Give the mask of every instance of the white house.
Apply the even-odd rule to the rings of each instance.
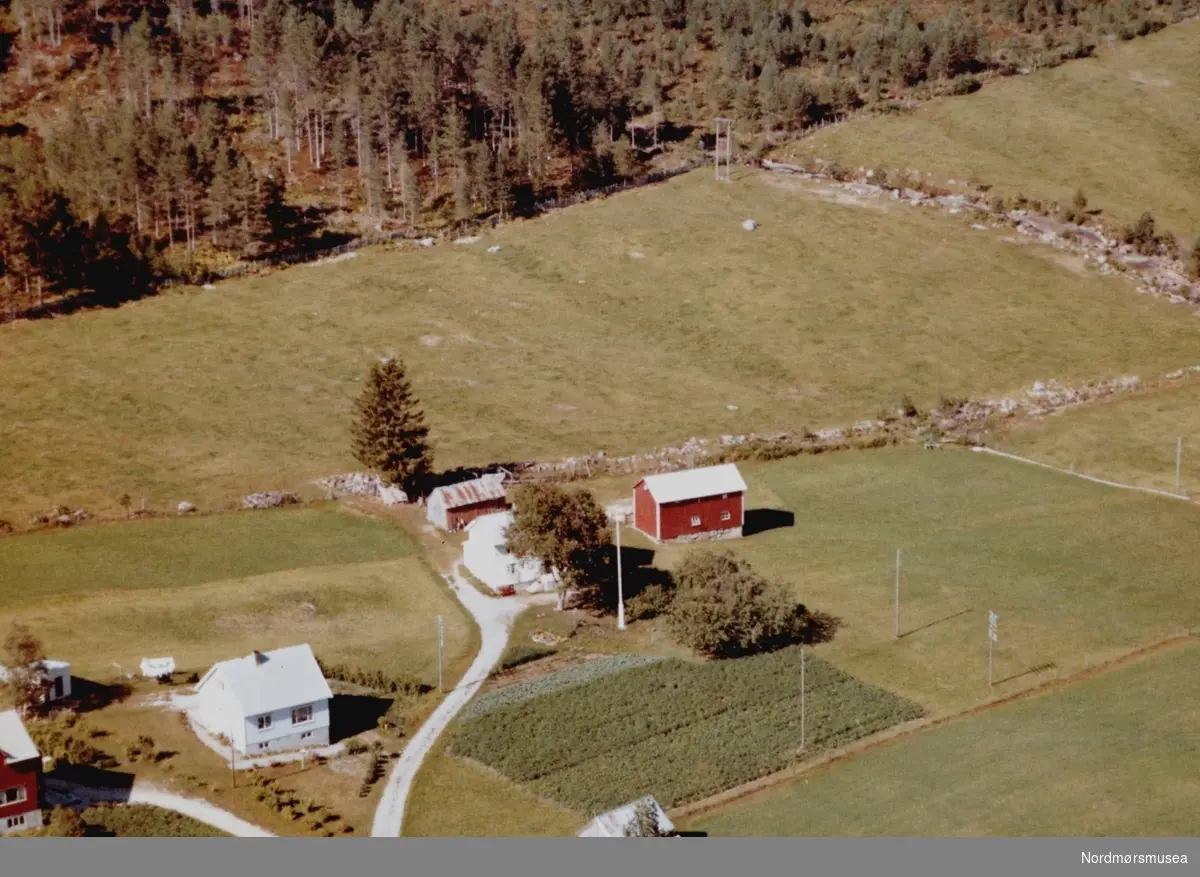
[[[660,832],[665,834],[674,831],[675,827],[654,797],[648,796],[603,814],[594,819],[578,833],[577,837],[629,837],[634,823],[637,807],[646,805],[650,807]]]
[[[41,662],[42,666],[42,679],[47,688],[43,703],[49,703],[71,697],[71,666],[69,662],[48,659]],[[7,681],[9,677],[8,668],[0,667],[0,680]]]
[[[513,523],[514,515],[507,511],[482,516],[474,519],[466,527],[467,539],[464,545],[464,562],[470,573],[497,592],[507,587],[530,592],[551,591],[555,589],[553,576],[542,573],[540,561],[532,558],[520,558],[505,552],[506,530]]]
[[[266,652],[260,652],[215,664],[196,685],[197,704],[193,717],[210,732],[224,736],[244,756],[329,744],[331,690],[308,643]]]

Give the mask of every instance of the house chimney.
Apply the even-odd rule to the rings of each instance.
[[[254,650],[253,655],[256,665],[261,665],[267,662],[267,658],[262,652],[258,650]]]

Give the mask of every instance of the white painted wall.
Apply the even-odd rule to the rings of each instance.
[[[240,749],[245,755],[253,756],[268,749],[261,749],[261,744],[266,744],[309,732],[314,735],[309,739],[314,741],[312,745],[317,745],[318,739],[321,745],[328,743],[328,730],[330,726],[330,712],[328,699],[312,702],[313,716],[312,721],[293,725],[292,720],[292,707],[271,712],[272,721],[270,729],[258,730],[257,715],[245,717],[241,722],[241,734],[245,745]],[[300,746],[307,745],[305,740],[294,745]]]

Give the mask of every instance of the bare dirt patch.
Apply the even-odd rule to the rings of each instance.
[[[423,346],[434,347],[441,345],[441,337],[436,335],[425,335],[420,337],[420,342]]]
[[[1172,83],[1170,79],[1149,77],[1139,72],[1135,72],[1130,76],[1134,81],[1140,84],[1163,88],[1171,87]]]
[[[571,653],[567,654],[555,654],[517,667],[494,676],[483,689],[483,692],[497,691],[519,683],[526,682],[572,667],[610,656],[596,653]]]

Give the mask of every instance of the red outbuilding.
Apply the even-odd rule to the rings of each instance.
[[[42,813],[40,807],[42,764],[41,756],[25,728],[20,715],[14,710],[0,712],[0,835],[36,829],[42,826]]]
[[[645,477],[634,486],[634,527],[657,542],[740,537],[744,523],[744,497],[747,487],[735,464],[725,464]]]

